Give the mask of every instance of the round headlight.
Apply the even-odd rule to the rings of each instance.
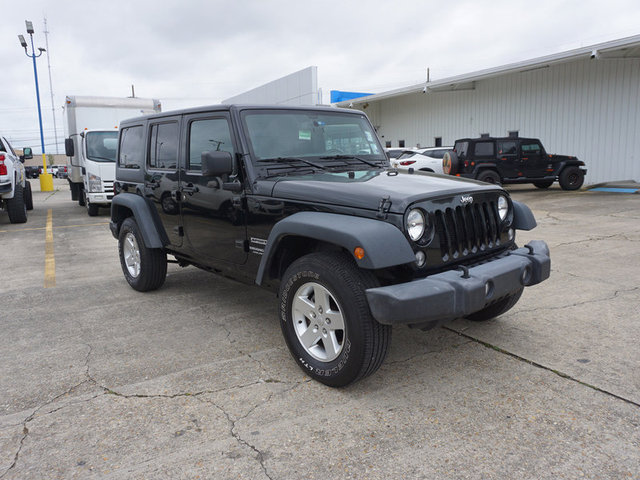
[[[410,238],[414,242],[419,240],[423,235],[425,231],[425,219],[424,215],[420,209],[412,209],[408,214],[406,218],[406,228]]]
[[[503,196],[499,196],[498,199],[498,209],[500,220],[503,221],[506,219],[508,213],[509,207],[507,199]]]

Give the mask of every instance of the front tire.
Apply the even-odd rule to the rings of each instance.
[[[23,187],[20,183],[16,183],[14,189],[14,194],[13,198],[6,201],[9,219],[12,224],[19,223],[27,223],[27,206],[24,197],[24,191]]]
[[[84,190],[85,189],[80,189],[78,193],[78,202],[79,206],[85,206],[86,204],[86,194]]]
[[[523,286],[520,290],[513,294],[479,311],[469,315],[466,318],[470,320],[480,322],[489,320],[501,315],[511,309],[518,301],[523,293],[524,288]]]
[[[119,254],[121,266],[125,277],[130,286],[136,290],[143,292],[158,289],[165,281],[167,269],[167,262],[166,255],[161,249],[147,248],[144,243],[139,227],[133,218],[129,217],[122,224],[119,235]]]
[[[292,263],[283,276],[279,292],[281,325],[284,337],[291,354],[302,370],[317,381],[333,387],[345,386],[369,376],[379,368],[387,353],[391,338],[391,326],[379,324],[371,315],[364,290],[377,284],[375,277],[369,272],[359,269],[351,258],[344,254],[319,252],[307,255]]]
[[[565,167],[561,172],[559,178],[559,183],[562,189],[567,190],[577,190],[583,185],[584,181],[584,172],[577,167]]]
[[[98,205],[89,203],[88,200],[86,202],[87,212],[89,216],[93,217],[98,215],[99,213],[99,207]]]

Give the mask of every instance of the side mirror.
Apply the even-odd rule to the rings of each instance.
[[[25,147],[23,150],[23,154],[21,157],[22,160],[31,159],[33,158],[32,151],[33,150],[29,147]]]
[[[201,159],[202,163],[202,173],[204,177],[221,176],[227,174],[231,174],[233,171],[233,158],[231,152],[217,151],[207,151],[202,153]]]
[[[65,141],[65,155],[69,157],[73,157],[75,155],[74,142],[72,138],[66,138]]]

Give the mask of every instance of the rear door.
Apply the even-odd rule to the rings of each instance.
[[[211,265],[220,264],[220,260],[236,264],[242,264],[247,260],[246,243],[246,231],[243,195],[223,189],[223,184],[227,179],[220,177],[204,177],[201,171],[202,153],[208,151],[223,151],[230,152],[234,158],[237,150],[228,111],[205,113],[184,116],[183,136],[186,140],[185,151],[186,166],[180,180],[180,206],[184,229],[190,248],[198,258],[204,259]]]
[[[155,206],[171,245],[179,248],[183,241],[179,206],[177,196],[179,181],[180,116],[160,118],[149,123],[147,158],[146,156],[147,168],[144,180],[144,194]]]

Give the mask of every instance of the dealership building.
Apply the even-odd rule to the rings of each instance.
[[[637,35],[551,55],[443,79],[434,80],[368,96],[332,91],[333,106],[360,109],[368,115],[386,147],[412,147],[451,146],[457,138],[476,137],[486,134],[497,137],[513,135],[540,138],[548,153],[573,155],[584,161],[588,169],[585,184],[627,180],[640,181],[640,35]],[[322,91],[318,88],[317,67],[312,66],[228,99],[223,103],[249,103],[303,105],[323,104]],[[334,92],[350,99],[336,102]]]
[[[540,138],[548,153],[574,155],[587,163],[588,173],[585,182],[589,184],[622,180],[640,180],[640,39],[640,35],[503,66],[409,86],[381,93],[334,103],[338,106],[361,109],[368,115],[386,147],[451,146],[457,138],[477,137],[483,134],[494,136],[515,135]]]

